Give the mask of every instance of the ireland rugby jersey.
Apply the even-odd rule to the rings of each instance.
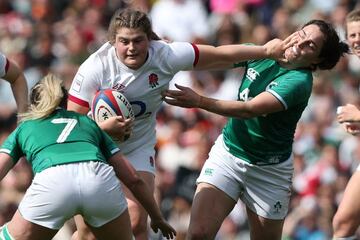
[[[285,110],[250,119],[230,118],[223,130],[224,142],[230,153],[253,164],[262,165],[279,163],[289,158],[291,153],[294,134],[297,123],[303,111],[307,105],[312,89],[312,73],[308,70],[289,70],[282,67],[275,61],[267,59],[244,62],[236,65],[246,67],[246,71],[239,89],[238,96],[238,101],[247,101],[255,97],[259,94],[265,91],[269,92],[283,104]]]
[[[47,168],[58,165],[76,162],[89,161],[100,161],[107,162],[107,159],[120,150],[105,132],[101,130],[94,121],[86,116],[73,112],[67,111],[63,109],[59,109],[45,119],[29,120],[22,123],[14,130],[6,140],[0,150],[2,152],[9,154],[13,159],[16,164],[19,158],[25,155],[27,160],[32,166],[33,171],[37,173]]]

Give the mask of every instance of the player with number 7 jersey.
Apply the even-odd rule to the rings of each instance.
[[[105,162],[114,152],[119,151],[118,147],[111,141],[110,137],[101,130],[96,123],[86,116],[82,115],[62,109],[58,109],[48,119],[40,119],[25,121],[10,135],[0,151],[9,153],[16,160],[25,154],[27,160],[31,165],[34,173],[38,173],[46,169],[54,166],[73,162],[94,161],[100,161]]]
[[[116,239],[120,236],[125,240],[132,240],[132,234],[127,204],[124,193],[121,188],[120,181],[125,184],[148,212],[152,220],[151,226],[155,232],[160,230],[167,239],[175,237],[176,231],[166,223],[149,188],[146,183],[122,154],[120,150],[107,134],[101,130],[95,122],[86,116],[65,110],[67,93],[59,78],[49,74],[31,89],[29,110],[21,115],[21,123],[7,138],[0,149],[0,182],[21,157],[25,156],[32,168],[35,175],[11,221],[0,228],[0,239],[11,239],[34,240],[52,239],[65,222],[76,215],[81,215],[90,227],[96,229],[95,234],[97,239]]]

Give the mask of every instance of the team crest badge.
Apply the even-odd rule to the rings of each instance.
[[[274,206],[274,213],[280,213],[282,206],[280,201],[278,201],[274,204],[273,208]]]
[[[149,78],[149,84],[151,88],[154,88],[159,85],[158,80],[158,76],[157,74],[151,73],[148,78]]]

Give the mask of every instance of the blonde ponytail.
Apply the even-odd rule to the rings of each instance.
[[[62,80],[52,74],[48,74],[42,79],[31,89],[30,98],[30,104],[29,109],[26,113],[19,114],[21,121],[44,118],[50,115],[64,100],[66,96],[66,92],[62,85]]]

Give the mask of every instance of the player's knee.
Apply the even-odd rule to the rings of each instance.
[[[146,232],[147,232],[147,221],[146,219],[141,221],[139,218],[139,221],[135,221],[131,224],[132,226],[132,230],[135,236],[136,235],[140,234]]]

